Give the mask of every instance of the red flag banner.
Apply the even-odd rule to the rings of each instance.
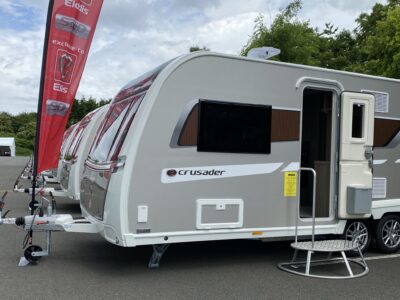
[[[97,22],[103,2],[103,0],[50,0],[49,13],[45,45],[44,66],[42,73],[41,99],[39,99],[41,107],[39,125],[39,144],[36,144],[37,150],[37,174],[45,170],[57,167],[60,149],[67,122],[83,71]]]

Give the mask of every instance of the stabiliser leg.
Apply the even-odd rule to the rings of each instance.
[[[157,245],[152,245],[153,249],[153,252],[148,265],[148,268],[158,268],[159,266],[160,261],[163,255],[166,251],[169,248],[170,244],[155,244]]]

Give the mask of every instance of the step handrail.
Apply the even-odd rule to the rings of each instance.
[[[315,234],[315,209],[316,205],[315,201],[316,193],[316,179],[317,175],[315,170],[312,168],[304,167],[300,167],[298,171],[299,176],[297,177],[300,178],[301,172],[301,171],[305,171],[310,172],[313,174],[313,194],[312,201],[312,248],[314,248]],[[298,202],[297,213],[295,231],[295,242],[297,245],[298,239],[298,225],[300,217],[300,194],[299,192]]]

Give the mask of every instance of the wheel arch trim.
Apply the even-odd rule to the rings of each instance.
[[[373,201],[371,210],[372,216],[374,220],[378,220],[389,213],[398,214],[400,214],[400,199],[384,199],[386,200]]]

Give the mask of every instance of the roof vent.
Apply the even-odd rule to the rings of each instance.
[[[388,113],[389,111],[389,94],[385,92],[381,92],[365,90],[362,90],[362,92],[369,93],[373,94],[375,97],[375,112],[378,113]]]

